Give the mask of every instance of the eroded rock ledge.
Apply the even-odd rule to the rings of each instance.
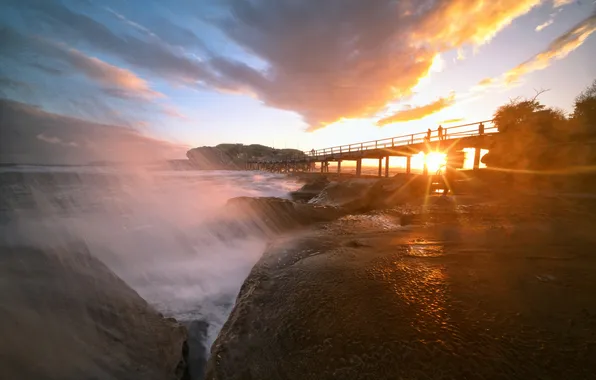
[[[165,318],[157,312],[131,288],[102,263],[87,253],[83,246],[43,249],[24,247],[0,247],[0,377],[7,379],[51,379],[70,380],[93,379],[143,379],[147,380],[188,379],[187,360],[187,330],[172,318]]]
[[[217,380],[318,379],[464,379],[593,378],[592,363],[596,350],[596,299],[593,291],[596,287],[596,261],[590,252],[582,252],[582,244],[576,239],[552,239],[552,231],[539,226],[519,226],[516,232],[460,217],[458,222],[442,226],[379,229],[375,223],[391,224],[391,220],[376,220],[374,215],[341,219],[272,244],[244,283],[233,311],[213,346],[206,379]],[[562,242],[573,242],[563,248]]]

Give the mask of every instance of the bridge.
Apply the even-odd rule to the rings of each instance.
[[[448,166],[459,168],[463,167],[464,148],[474,148],[474,170],[479,167],[481,149],[486,149],[490,147],[492,138],[499,132],[491,119],[477,122],[445,128],[441,137],[436,129],[426,132],[412,134],[321,149],[301,152],[303,154],[275,160],[255,160],[247,161],[247,170],[262,170],[278,172],[315,171],[316,163],[321,163],[320,169],[322,173],[329,172],[329,162],[337,162],[337,173],[341,173],[341,161],[356,161],[356,176],[360,176],[362,172],[362,159],[375,159],[379,160],[378,177],[382,177],[383,161],[385,159],[385,176],[389,177],[389,157],[406,157],[406,174],[411,172],[411,157],[421,152],[441,152],[446,154]],[[426,166],[423,171],[427,172]]]

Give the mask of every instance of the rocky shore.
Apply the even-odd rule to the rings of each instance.
[[[105,379],[189,379],[187,329],[174,319],[165,317],[156,311],[132,289],[103,264],[88,253],[83,246],[75,245],[42,250],[28,247],[2,247],[0,259],[0,373],[4,379],[54,379],[58,380]]]
[[[203,321],[179,322],[160,314],[102,263],[77,244],[42,250],[24,246],[3,246],[0,263],[0,360],[5,378],[78,379],[340,379],[587,379],[596,378],[591,369],[596,352],[596,257],[593,252],[596,203],[591,197],[536,196],[522,190],[524,182],[516,181],[507,192],[499,191],[495,178],[463,182],[454,196],[428,195],[428,179],[421,176],[398,176],[386,179],[339,179],[316,176],[288,198],[232,198],[224,208],[235,226],[226,226],[222,231],[262,235],[272,242],[243,284],[231,314],[206,358],[204,348],[208,325]]]
[[[336,220],[288,234],[272,243],[243,285],[232,313],[213,346],[206,379],[525,379],[595,378],[592,362],[596,352],[596,285],[593,229],[596,225],[596,203],[590,199],[576,200],[530,196],[520,192],[482,198],[465,196],[421,198],[416,180],[406,183],[388,180],[337,185],[320,180],[318,184],[309,183],[302,192],[321,190],[306,202],[330,205],[346,213]],[[308,197],[298,194],[302,202]]]

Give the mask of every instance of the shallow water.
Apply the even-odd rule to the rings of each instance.
[[[228,315],[240,287],[253,265],[260,257],[267,243],[261,238],[232,231],[226,223],[214,223],[228,199],[239,196],[284,196],[301,185],[282,176],[247,172],[209,171],[161,172],[135,168],[45,167],[27,167],[0,168],[0,243],[10,245],[23,244],[46,247],[75,242],[83,242],[94,256],[99,258],[161,312],[181,320],[202,320],[209,323],[207,347],[211,344]]]

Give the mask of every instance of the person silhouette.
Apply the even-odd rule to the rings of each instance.
[[[427,140],[430,141],[431,139],[432,134],[432,130],[429,128],[427,132]]]
[[[479,135],[483,135],[484,133],[484,124],[481,122],[479,125]]]
[[[443,140],[443,129],[442,125],[439,125],[438,130],[438,134],[439,140]]]

